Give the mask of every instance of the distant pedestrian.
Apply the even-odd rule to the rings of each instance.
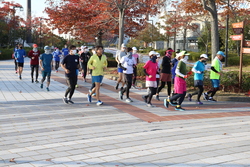
[[[17,75],[18,71],[18,68],[17,61],[15,57],[15,53],[18,48],[18,46],[17,44],[13,50],[12,58],[14,59],[14,64],[15,72]]]
[[[91,56],[90,52],[89,54],[89,50],[86,46],[83,50],[83,51],[80,55],[80,65],[82,70],[81,72],[83,79],[84,82],[86,82],[86,76],[88,72],[87,64]]]
[[[69,50],[67,45],[66,44],[62,50],[62,53],[64,59],[68,54],[69,56]]]
[[[52,71],[53,61],[53,55],[50,53],[51,51],[49,46],[45,46],[44,49],[45,53],[43,53],[40,57],[40,66],[42,73],[42,78],[40,88],[43,89],[43,83],[47,77],[47,83],[46,90],[49,91],[50,91],[49,87],[50,83],[51,71]]]
[[[58,71],[58,70],[60,63],[60,58],[62,54],[62,52],[60,52],[59,48],[55,48],[57,49],[52,53],[53,55],[54,60],[55,64],[55,69],[57,73]]]
[[[20,80],[22,79],[22,75],[24,64],[24,58],[26,57],[26,53],[24,49],[23,48],[22,44],[20,44],[18,45],[18,49],[16,49],[14,56],[15,54],[15,58],[17,63],[18,69],[19,78]]]
[[[36,73],[35,78],[35,82],[38,83],[39,83],[38,79],[39,71],[39,62],[40,52],[37,48],[37,44],[33,44],[33,50],[32,50],[28,53],[28,57],[30,58],[31,76],[31,81],[33,84],[34,80],[34,70]]]
[[[211,65],[210,78],[212,85],[213,88],[207,92],[205,93],[203,93],[204,100],[206,100],[215,102],[217,101],[213,98],[216,93],[219,89],[220,85],[220,80],[222,69],[222,64],[221,60],[226,56],[223,51],[218,51],[216,56],[213,60]],[[208,95],[211,94],[210,96]]]
[[[133,67],[133,76],[132,87],[135,88],[136,88],[135,83],[136,85],[137,73],[137,66],[139,63],[139,54],[137,52],[137,48],[136,47],[132,47],[133,53],[132,55],[136,61],[136,63]]]
[[[127,50],[127,56],[123,56],[120,61],[121,65],[125,68],[123,71],[124,75],[124,79],[126,86],[124,89],[119,91],[119,96],[122,101],[123,99],[123,95],[126,91],[126,99],[125,101],[129,103],[132,102],[133,102],[130,97],[129,94],[130,89],[132,85],[132,82],[134,66],[138,63],[132,55],[132,48],[128,47]]]
[[[151,103],[151,102],[153,95],[155,95],[157,87],[156,76],[157,71],[158,69],[158,65],[156,61],[157,57],[156,52],[154,51],[150,51],[149,53],[150,59],[145,64],[143,68],[144,68],[144,72],[146,75],[146,87],[148,87],[149,91],[148,90],[148,95],[142,97],[144,101],[147,105],[149,107],[154,107]]]
[[[119,87],[119,83],[122,83],[121,91],[123,88],[123,87],[125,84],[123,81],[123,69],[122,69],[120,61],[122,57],[126,56],[127,55],[126,50],[126,45],[124,44],[121,45],[121,50],[118,50],[116,53],[116,60],[118,65],[117,69],[119,77],[117,81],[117,83],[115,87],[116,91]]]
[[[91,56],[89,61],[88,62],[88,68],[91,69],[92,69],[92,83],[95,83],[95,86],[87,96],[88,98],[88,102],[92,102],[92,94],[96,93],[96,97],[97,101],[96,105],[102,105],[103,103],[100,99],[100,84],[101,84],[103,79],[104,71],[107,67],[107,59],[105,55],[103,55],[103,46],[97,46],[96,49],[96,54],[95,54]]]
[[[74,104],[74,103],[71,99],[74,93],[76,87],[77,81],[78,70],[80,66],[79,63],[79,56],[77,55],[76,46],[72,45],[70,47],[70,51],[69,55],[68,55],[62,60],[61,65],[61,66],[65,72],[66,81],[68,86],[68,87],[65,92],[65,94],[63,98],[63,102],[66,104],[71,103],[69,104]]]
[[[186,64],[188,59],[188,56],[189,54],[185,52],[187,51],[181,51],[177,56],[178,60],[179,59],[176,70],[175,71],[176,75],[174,81],[174,87],[175,95],[168,99],[164,99],[164,106],[168,108],[169,103],[170,104],[173,106],[175,106],[175,110],[182,111],[186,110],[182,108],[181,105],[184,100],[186,93],[186,83],[185,79],[188,77],[187,72]],[[174,101],[178,101],[177,103],[172,102]]]
[[[188,94],[187,96],[190,102],[191,100],[192,102],[192,96],[197,95],[197,98],[196,103],[200,105],[204,104],[200,101],[200,98],[204,90],[203,86],[204,74],[204,73],[206,69],[206,65],[205,65],[208,58],[209,57],[205,54],[204,54],[200,55],[200,57],[199,61],[197,61],[194,65],[192,69],[192,72],[194,72],[194,86],[198,88],[199,89],[195,92],[191,94]]]

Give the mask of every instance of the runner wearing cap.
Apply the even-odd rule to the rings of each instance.
[[[43,79],[42,77],[40,88],[43,89],[43,83],[47,77],[47,88],[46,86],[47,91],[51,91],[49,90],[50,80],[51,72],[53,64],[53,55],[49,52],[51,51],[49,46],[46,46],[44,47],[45,53],[43,53],[40,57],[40,63],[39,63],[41,68],[42,74]]]
[[[179,59],[175,72],[176,74],[174,82],[174,87],[175,95],[173,96],[169,99],[164,99],[164,105],[167,109],[169,105],[175,106],[175,110],[181,111],[185,111],[186,110],[182,108],[181,105],[184,100],[186,93],[186,83],[185,79],[188,77],[187,72],[186,65],[188,58],[189,53],[185,52],[187,51],[183,51],[178,54],[178,59]],[[177,104],[172,101],[178,100]]]
[[[118,69],[117,69],[119,77],[117,81],[117,83],[115,87],[116,91],[118,89],[120,81],[122,84],[122,86],[120,91],[122,91],[123,87],[125,84],[125,82],[123,82],[123,69],[122,69],[120,61],[122,57],[126,56],[127,55],[126,50],[126,45],[124,44],[121,45],[121,50],[118,50],[116,53],[116,60],[118,65]]]
[[[136,47],[132,47],[133,53],[132,55],[136,61],[136,63],[133,67],[133,76],[132,87],[135,88],[136,88],[135,83],[136,83],[137,71],[137,65],[139,62],[139,54],[137,52],[137,48]]]
[[[150,51],[149,53],[150,59],[145,64],[143,68],[144,68],[144,72],[146,75],[146,87],[148,87],[150,91],[149,90],[148,95],[144,96],[142,96],[143,100],[144,100],[148,107],[154,107],[151,103],[151,102],[153,95],[155,95],[157,87],[156,76],[157,71],[158,69],[158,65],[156,61],[157,57],[156,54],[158,54],[154,51]]]
[[[38,78],[39,62],[40,51],[37,48],[37,44],[33,44],[33,50],[29,51],[28,56],[30,59],[31,74],[31,78],[32,82],[31,80],[32,84],[34,81],[34,76],[33,78],[34,73],[34,69],[36,71],[35,82],[38,83],[39,83]]]
[[[197,95],[197,98],[196,103],[200,105],[204,104],[200,101],[200,98],[202,94],[204,89],[203,87],[204,71],[206,70],[205,65],[208,58],[209,57],[205,54],[203,54],[201,55],[200,56],[199,62],[198,60],[194,65],[192,69],[192,72],[194,72],[194,86],[198,88],[199,89],[195,92],[191,94],[187,94],[189,95],[187,96],[190,102],[191,100],[192,102],[192,97],[193,95]]]
[[[216,56],[213,60],[211,65],[210,78],[212,85],[213,88],[207,92],[205,93],[203,93],[204,100],[206,100],[216,102],[216,101],[213,97],[219,89],[220,83],[220,77],[222,73],[221,74],[222,68],[222,64],[221,60],[225,57],[227,56],[222,51],[218,51]],[[208,95],[211,94],[210,96]]]

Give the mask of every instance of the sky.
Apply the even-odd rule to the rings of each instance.
[[[31,0],[31,13],[32,17],[48,17],[46,13],[43,13],[43,12],[47,6],[45,3],[46,0]],[[22,13],[18,8],[16,14],[18,14],[22,17],[26,18],[27,4],[27,0],[9,0],[11,1],[6,0],[4,1],[19,3],[24,9],[24,10]]]

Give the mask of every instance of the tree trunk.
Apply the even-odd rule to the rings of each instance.
[[[185,27],[183,34],[183,50],[186,50],[186,39],[187,29]]]
[[[102,38],[103,34],[102,30],[100,30],[97,35],[96,38],[96,46],[103,46],[102,43]]]
[[[211,58],[213,59],[216,55],[216,54],[219,50],[219,38],[218,21],[218,17],[216,7],[215,1],[214,0],[210,0],[209,3],[210,8],[211,6],[212,11],[210,11],[211,17],[212,17],[211,28],[211,42],[212,50],[212,54]]]
[[[118,45],[118,49],[120,49],[123,42],[124,36],[124,9],[119,9],[119,38]]]

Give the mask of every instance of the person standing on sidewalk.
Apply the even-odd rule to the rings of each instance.
[[[36,72],[35,81],[37,83],[39,83],[38,79],[39,67],[39,62],[40,52],[37,48],[37,44],[33,44],[33,50],[32,50],[28,53],[28,57],[30,58],[31,76],[32,84],[34,81],[34,71]]]
[[[154,107],[151,103],[151,102],[153,95],[155,95],[157,87],[156,76],[156,74],[158,70],[158,65],[156,61],[157,57],[156,53],[155,51],[151,51],[149,52],[150,60],[146,62],[143,68],[144,68],[144,72],[146,75],[146,87],[148,87],[149,91],[148,90],[148,95],[142,97],[144,101],[147,105],[149,107]]]
[[[70,51],[69,55],[68,55],[62,60],[61,65],[62,69],[66,72],[65,73],[66,80],[68,87],[65,92],[65,94],[63,98],[63,102],[66,104],[74,104],[74,103],[71,99],[74,93],[77,82],[77,70],[78,70],[80,66],[79,65],[79,56],[77,55],[76,46],[72,45],[70,47]]]
[[[136,61],[136,63],[133,67],[133,76],[132,87],[135,88],[136,88],[135,83],[136,83],[137,71],[137,64],[139,64],[139,54],[137,52],[137,48],[136,47],[132,47],[133,53],[132,55]]]
[[[204,90],[203,85],[204,73],[206,69],[205,66],[206,62],[208,58],[209,57],[205,54],[201,54],[203,55],[200,55],[200,60],[195,63],[192,69],[192,72],[194,72],[194,86],[198,88],[199,89],[195,92],[191,94],[188,94],[187,96],[189,101],[192,101],[192,97],[193,95],[197,95],[197,98],[196,103],[200,105],[204,104],[200,101],[200,98]]]
[[[186,65],[188,58],[187,54],[188,56],[189,54],[185,52],[187,51],[183,51],[179,53],[177,57],[181,60],[178,61],[177,67],[175,71],[176,74],[174,82],[174,87],[175,95],[168,99],[164,99],[164,105],[167,109],[169,104],[173,106],[175,106],[175,110],[181,111],[185,111],[186,110],[182,108],[181,105],[184,100],[186,93],[186,83],[185,79],[188,77],[187,72]],[[177,101],[178,99],[178,103],[177,104],[172,101]]]
[[[86,82],[86,76],[88,71],[87,64],[91,56],[90,52],[89,54],[89,49],[85,47],[83,50],[83,51],[80,55],[80,63],[82,71],[81,71],[84,82]]]
[[[171,94],[171,59],[172,53],[171,51],[173,50],[168,50],[172,48],[169,48],[166,52],[166,54],[163,59],[162,61],[161,68],[160,78],[161,84],[157,89],[156,94],[156,100],[160,101],[159,96],[159,91],[160,93],[163,88],[164,88],[166,83],[167,83],[167,88],[168,86],[167,92],[169,97]]]
[[[116,91],[118,89],[120,81],[121,83],[122,81],[122,85],[121,90],[122,90],[125,83],[123,81],[123,69],[121,68],[121,64],[120,62],[121,58],[127,55],[126,50],[126,45],[124,44],[121,45],[121,50],[118,50],[116,53],[116,60],[118,64],[118,73],[119,77],[117,81],[117,83],[115,87]]]
[[[50,52],[51,50],[49,46],[46,46],[44,47],[45,53],[43,53],[40,57],[40,66],[42,73],[42,78],[40,88],[43,89],[43,83],[47,77],[47,85],[46,90],[49,91],[50,91],[49,89],[51,73],[53,65],[53,56]]]
[[[96,54],[92,55],[90,58],[90,59],[87,64],[89,69],[92,69],[92,83],[95,83],[95,86],[87,96],[88,100],[88,102],[92,103],[92,94],[95,93],[96,93],[96,97],[97,101],[96,105],[102,105],[103,103],[100,99],[100,84],[101,84],[103,79],[104,71],[107,67],[107,59],[105,55],[103,55],[103,46],[97,46],[96,49]]]
[[[220,79],[222,72],[221,74],[222,68],[222,64],[221,60],[226,56],[223,51],[218,51],[216,56],[213,60],[211,66],[210,74],[210,78],[212,85],[213,88],[207,92],[205,93],[203,93],[204,100],[213,101],[211,102],[216,102],[216,101],[213,97],[219,89],[220,83]],[[211,94],[210,96],[208,95]]]
[[[122,57],[120,61],[121,65],[126,69],[123,70],[124,76],[124,78],[126,86],[124,89],[119,91],[119,96],[122,101],[123,99],[123,95],[126,91],[126,100],[124,101],[129,102],[127,103],[133,102],[129,96],[129,91],[132,85],[133,72],[134,68],[133,68],[137,63],[135,59],[132,55],[132,48],[128,47],[127,50],[127,56]]]
[[[24,49],[23,48],[22,44],[19,44],[18,46],[18,50],[17,48],[14,55],[15,57],[15,59],[17,63],[18,69],[19,78],[21,81],[22,77],[22,75],[21,77],[23,71],[24,61],[25,56],[26,58],[26,53]]]
[[[55,64],[55,69],[57,73],[58,71],[58,70],[60,63],[60,58],[62,54],[58,48],[55,48],[57,49],[53,52],[53,56]]]

